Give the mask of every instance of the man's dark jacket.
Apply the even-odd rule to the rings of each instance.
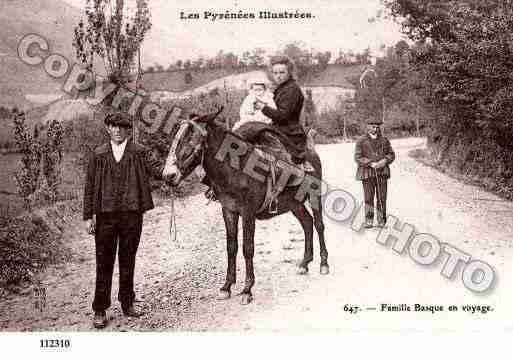
[[[376,139],[372,139],[368,133],[357,140],[355,148],[355,154],[354,158],[358,165],[356,176],[356,180],[364,180],[373,177],[377,174],[379,177],[390,178],[390,170],[389,166],[395,159],[395,154],[388,139],[379,134]],[[374,170],[370,165],[370,163],[379,161],[386,158],[386,165],[379,169]]]
[[[307,138],[304,129],[300,122],[300,117],[302,110],[304,101],[304,97],[300,88],[297,84],[295,80],[291,78],[277,87],[274,92],[274,100],[276,105],[276,109],[266,106],[262,109],[262,113],[271,119],[274,126],[282,133],[286,135],[297,148],[296,151],[291,151],[296,157],[301,157],[306,149],[306,142]]]
[[[110,142],[97,147],[90,156],[87,169],[84,193],[83,212],[83,220],[92,219],[93,214],[98,214],[102,212],[127,211],[136,211],[141,213],[154,208],[149,179],[151,175],[156,178],[162,178],[163,164],[147,149],[143,146],[132,143],[129,139],[122,157],[119,163],[115,162]]]

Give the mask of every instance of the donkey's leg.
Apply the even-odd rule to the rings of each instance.
[[[236,260],[238,249],[238,242],[237,238],[238,234],[238,224],[239,216],[238,214],[227,209],[223,208],[222,211],[225,224],[227,239],[227,247],[228,263],[226,279],[225,283],[221,289],[219,295],[219,299],[221,300],[230,298],[231,292],[231,287],[236,281]]]
[[[253,262],[254,254],[254,243],[255,223],[255,219],[254,215],[243,215],[243,254],[245,259],[246,269],[246,277],[245,284],[244,288],[241,293],[241,303],[244,305],[249,304],[253,299],[251,291],[255,281]]]
[[[313,222],[312,217],[304,205],[303,205],[292,210],[292,212],[299,221],[303,229],[305,236],[305,246],[304,257],[299,266],[298,270],[298,274],[304,274],[308,273],[308,267],[309,263],[313,260]]]
[[[322,207],[320,205],[318,209],[311,208],[314,216],[314,223],[316,230],[318,234],[321,260],[320,267],[320,274],[329,274],[329,268],[327,258],[328,260],[328,253],[325,242],[324,231],[324,225],[322,215]]]
[[[329,268],[327,259],[328,257],[328,253],[326,247],[324,233],[324,225],[322,215],[322,202],[320,201],[317,206],[311,205],[312,210],[314,218],[314,224],[318,235],[320,247],[320,258],[321,256],[320,273],[323,274],[329,274]],[[315,152],[309,151],[309,158],[316,171],[315,177],[322,181],[322,166],[319,155]]]

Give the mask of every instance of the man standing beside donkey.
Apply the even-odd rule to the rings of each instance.
[[[95,235],[96,263],[96,280],[94,300],[92,306],[95,314],[93,322],[94,328],[103,328],[107,325],[106,310],[111,306],[111,286],[117,246],[118,247],[119,275],[119,299],[124,316],[137,317],[143,314],[134,307],[135,294],[134,289],[134,272],[136,255],[140,239],[144,212],[154,208],[149,180],[149,177],[162,178],[163,164],[144,147],[133,142],[128,139],[133,120],[127,113],[115,112],[107,115],[105,119],[106,129],[110,137],[110,142],[97,147],[90,156],[87,169],[84,193],[83,218],[86,222],[86,228],[89,233]]]
[[[377,217],[378,227],[384,227],[387,219],[386,211],[387,191],[388,180],[390,177],[390,170],[389,166],[395,159],[395,154],[388,139],[382,135],[381,127],[383,121],[376,119],[369,119],[367,122],[367,133],[356,142],[354,158],[358,165],[356,179],[362,181],[364,193],[365,211],[365,228],[372,228],[374,221],[374,199],[376,196],[376,201],[378,213]]]

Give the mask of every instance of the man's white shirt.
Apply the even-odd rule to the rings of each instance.
[[[111,145],[114,157],[116,161],[116,162],[120,162],[121,159],[124,153],[125,148],[128,141],[128,139],[124,139],[126,140],[124,141],[120,144],[119,145],[111,141]]]

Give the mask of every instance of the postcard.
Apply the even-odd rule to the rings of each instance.
[[[0,97],[1,137],[0,340],[39,352],[72,352],[87,342],[100,350],[112,340],[130,353],[130,343],[180,342],[182,354],[191,347],[203,356],[221,340],[238,341],[242,351],[251,346],[264,350],[281,346],[295,349],[279,355],[315,355],[313,348],[302,349],[300,339],[318,336],[314,343],[362,334],[461,333],[511,333],[513,326],[512,254],[513,218],[511,84],[512,8],[502,2],[365,0],[361,1],[251,0],[25,0],[0,3]]]

